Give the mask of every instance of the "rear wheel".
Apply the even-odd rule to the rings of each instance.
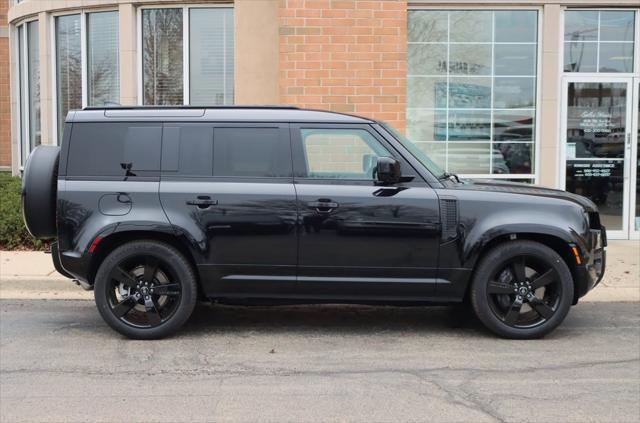
[[[571,273],[563,259],[552,249],[540,243],[522,240],[501,244],[490,251],[482,260],[476,269],[471,288],[471,302],[477,316],[488,329],[501,336],[517,339],[527,339],[541,337],[553,331],[565,318],[569,310],[573,296],[573,282]]]
[[[151,339],[160,338],[174,333],[188,320],[194,309],[197,297],[197,285],[193,269],[185,257],[172,247],[163,243],[152,241],[135,241],[119,247],[106,257],[96,274],[94,291],[97,307],[104,320],[115,330],[128,337],[136,339]]]

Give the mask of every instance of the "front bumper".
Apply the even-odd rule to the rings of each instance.
[[[590,231],[589,250],[582,252],[583,263],[576,266],[575,271],[576,294],[573,302],[577,302],[578,298],[583,296],[600,283],[604,275],[606,266],[606,252],[605,248],[607,245],[606,230],[603,226],[601,229]]]

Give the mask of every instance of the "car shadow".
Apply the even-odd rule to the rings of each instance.
[[[374,334],[383,332],[404,331],[432,333],[442,333],[459,331],[467,333],[471,331],[481,335],[490,336],[466,305],[439,306],[379,306],[326,304],[318,305],[254,306],[208,305],[202,304],[197,307],[190,319],[180,331],[179,336],[183,334],[188,336],[206,333],[226,333],[231,331],[237,334],[261,332],[280,333],[316,333],[321,332],[327,334]]]

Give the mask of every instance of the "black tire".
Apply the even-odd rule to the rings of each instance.
[[[523,240],[504,243],[495,247],[486,254],[476,268],[472,282],[470,295],[472,306],[477,317],[489,330],[503,337],[513,339],[531,339],[543,337],[553,331],[566,317],[572,304],[574,287],[571,273],[566,263],[554,250],[540,243]]]
[[[32,236],[38,239],[48,239],[56,237],[56,210],[57,188],[57,179],[60,148],[56,146],[46,146],[42,145],[35,148],[29,156],[24,171],[22,185],[22,210],[25,226]]]
[[[197,299],[197,280],[191,264],[180,252],[167,244],[155,241],[133,241],[118,247],[106,257],[100,266],[95,278],[94,293],[96,304],[101,315],[107,324],[120,333],[132,339],[158,339],[174,333],[189,319],[195,307]]]

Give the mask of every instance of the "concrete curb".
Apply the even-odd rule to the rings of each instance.
[[[28,252],[0,251],[0,299],[93,299],[93,292],[85,291],[66,278],[55,271],[50,255],[40,252]],[[640,241],[611,241],[607,249],[607,269],[603,280],[598,287],[582,298],[580,302],[640,302]]]
[[[4,280],[0,281],[0,299],[35,299],[58,300],[94,300],[93,292],[84,290],[68,279],[60,277],[50,278],[16,277],[2,279]],[[640,290],[634,287],[608,287],[601,284],[580,300],[580,302],[640,302]]]

